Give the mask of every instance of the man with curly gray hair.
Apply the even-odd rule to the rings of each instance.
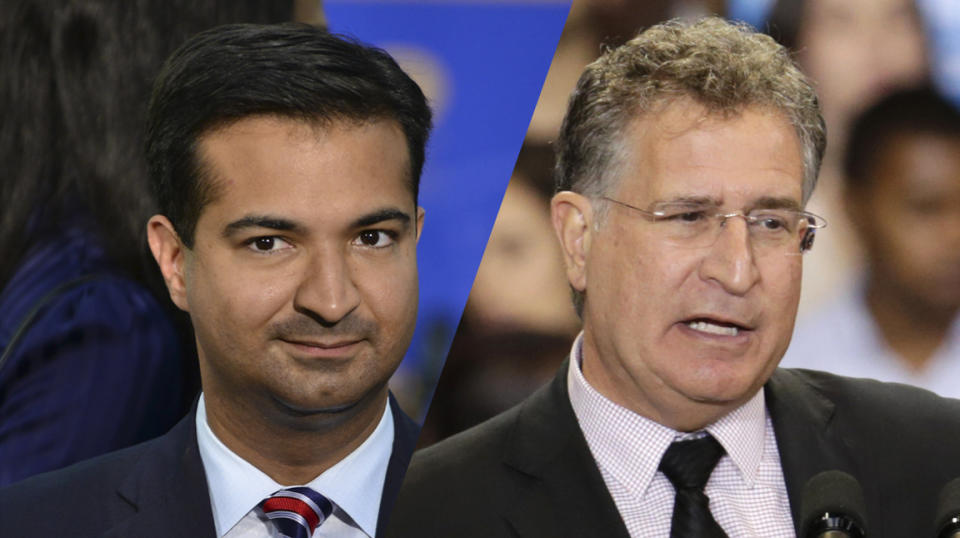
[[[638,537],[807,536],[811,521],[800,502],[806,484],[824,471],[842,471],[853,493],[861,483],[866,508],[848,512],[849,523],[863,528],[867,511],[879,536],[914,536],[931,526],[936,496],[943,484],[960,473],[957,440],[932,442],[936,424],[960,424],[960,404],[916,389],[776,367],[790,343],[800,292],[802,257],[825,220],[803,209],[813,190],[825,145],[825,128],[814,90],[781,46],[744,26],[713,18],[688,23],[672,21],[651,28],[587,66],[574,91],[557,144],[557,191],[551,203],[552,219],[564,256],[566,272],[584,326],[555,380],[509,412],[416,454],[390,524],[395,536],[559,536]],[[909,472],[890,472],[893,458],[909,466]],[[887,491],[910,491],[894,503]]]

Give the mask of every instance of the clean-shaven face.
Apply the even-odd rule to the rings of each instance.
[[[657,420],[690,403],[704,403],[731,409],[749,399],[771,375],[790,342],[800,292],[801,262],[799,244],[788,252],[758,249],[752,244],[744,218],[728,218],[714,244],[698,247],[684,247],[665,241],[656,224],[621,206],[597,200],[594,205],[607,203],[606,214],[594,222],[586,263],[584,325],[584,373],[599,372],[599,389],[618,403]],[[655,114],[636,121],[626,132],[624,160],[620,164],[620,180],[607,196],[644,209],[675,201],[698,200],[728,213],[772,206],[801,209],[803,168],[799,138],[784,115],[762,108],[749,108],[729,117],[710,114],[692,100],[680,99]]]
[[[407,145],[400,127],[394,121],[336,122],[319,126],[291,119],[262,116],[243,119],[205,135],[199,140],[198,157],[216,186],[216,198],[205,206],[197,222],[194,247],[185,256],[186,299],[182,307],[189,311],[195,328],[205,393],[241,396],[251,404],[301,413],[341,411],[385,391],[387,381],[398,365],[412,337],[417,310],[417,277],[415,247],[423,217],[411,193]]]

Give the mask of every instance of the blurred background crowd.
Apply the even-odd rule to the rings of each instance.
[[[567,353],[579,328],[549,217],[554,141],[572,88],[585,65],[648,25],[670,18],[716,14],[748,22],[787,46],[817,86],[828,127],[828,151],[810,209],[830,222],[805,260],[804,290],[796,333],[784,364],[918,384],[952,397],[960,395],[960,122],[955,106],[960,100],[960,2],[954,0],[608,0],[474,2],[220,1],[5,0],[0,21],[0,118],[0,162],[5,163],[0,206],[0,485],[161,434],[193,404],[198,385],[192,334],[184,316],[172,307],[143,241],[144,223],[154,207],[146,186],[139,129],[151,82],[164,58],[190,34],[224,22],[307,21],[356,36],[391,51],[421,84],[436,110],[437,126],[429,148],[420,201],[428,213],[419,251],[422,299],[414,343],[392,385],[407,411],[426,420],[422,446],[504,411],[550,378]],[[444,372],[428,415],[425,410],[441,368]]]

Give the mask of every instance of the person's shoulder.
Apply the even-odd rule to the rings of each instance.
[[[480,424],[414,453],[386,531],[387,537],[426,536],[470,536],[491,535],[485,525],[494,523],[486,520],[484,524],[471,517],[482,498],[497,499],[496,491],[503,486],[501,461],[506,449],[506,443],[525,403],[521,404]]]
[[[417,451],[413,456],[408,474],[408,480],[425,475],[435,475],[455,480],[456,478],[446,474],[448,470],[461,470],[478,469],[481,465],[496,462],[502,454],[505,442],[509,437],[526,402],[525,401],[510,409],[469,429],[454,435],[431,446]]]
[[[887,398],[891,395],[895,395],[917,399],[923,402],[950,406],[960,404],[960,400],[941,396],[929,390],[916,386],[902,383],[881,381],[869,378],[847,376],[824,371],[800,368],[778,368],[774,377],[784,381],[803,384],[819,391],[838,397],[848,397],[856,401],[874,398]]]
[[[849,418],[869,423],[882,424],[887,431],[894,425],[911,430],[938,428],[945,424],[960,424],[960,400],[941,396],[923,388],[905,384],[879,381],[872,379],[847,377],[822,371],[786,368],[778,370],[774,377],[781,389],[789,391],[802,387],[806,387],[832,403],[837,413]]]
[[[95,379],[107,379],[101,375],[94,375],[82,366],[94,360],[101,368],[108,368],[116,378],[119,372],[154,381],[151,394],[168,402],[179,399],[179,387],[184,349],[172,318],[146,287],[108,267],[100,267],[88,272],[66,274],[61,280],[50,280],[23,296],[10,298],[11,310],[18,313],[0,318],[0,335],[9,335],[17,340],[10,342],[0,336],[0,344],[13,345],[3,377],[7,378],[23,376],[40,368],[73,368],[75,374]],[[155,385],[160,382],[164,384],[163,391]],[[8,302],[0,301],[0,305],[8,306]],[[112,397],[118,399],[123,390]]]
[[[767,400],[774,427],[785,478],[797,488],[816,472],[833,468],[848,472],[861,484],[870,513],[868,517],[875,528],[887,529],[891,536],[919,535],[915,532],[933,520],[938,493],[946,483],[960,475],[960,438],[953,433],[960,428],[960,401],[943,397],[917,387],[868,379],[851,378],[819,371],[786,369],[777,371],[768,387]],[[891,496],[889,492],[910,492],[906,497]]]
[[[82,275],[75,286],[58,298],[52,309],[69,309],[77,323],[91,324],[107,320],[118,330],[128,331],[132,330],[141,331],[153,330],[157,326],[167,331],[172,325],[166,312],[152,293],[142,284],[112,269],[106,269],[99,272]]]
[[[139,463],[147,457],[158,441],[153,440],[75,464],[60,470],[40,474],[0,489],[0,536],[28,535],[20,533],[29,531],[29,535],[77,535],[84,532],[77,529],[103,529],[104,511],[111,511],[112,503],[123,502],[117,491]]]
[[[545,435],[544,428],[553,433],[563,417],[563,405],[570,406],[566,390],[566,364],[563,365],[558,376],[513,407],[475,426],[415,453],[408,474],[407,482],[417,485],[420,481],[438,484],[453,483],[462,488],[464,474],[476,477],[487,484],[490,480],[489,471],[501,464],[509,453],[525,448],[529,442],[536,442]],[[572,409],[568,409],[570,420],[574,421]]]
[[[32,308],[45,300],[45,305],[36,322],[55,321],[60,323],[89,324],[109,320],[113,326],[140,329],[152,323],[166,323],[167,313],[156,296],[142,283],[133,278],[107,255],[100,237],[82,224],[59,235],[48,236],[30,250],[21,261],[17,270],[3,290],[0,301],[5,307],[0,319],[11,325],[22,320]]]
[[[164,359],[180,351],[174,325],[168,313],[149,289],[109,266],[88,268],[89,272],[75,271],[35,278],[36,282],[5,298],[0,304],[10,307],[2,319],[3,328],[12,333],[15,327],[22,325],[30,329],[24,334],[20,347],[27,349],[37,346],[49,346],[61,340],[71,342],[79,340],[72,335],[81,334],[84,342],[102,340],[127,342],[127,347],[134,348],[148,355],[156,354],[155,349],[165,350]]]

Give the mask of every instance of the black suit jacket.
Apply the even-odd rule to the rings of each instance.
[[[142,444],[77,464],[62,470],[44,474],[0,490],[0,537],[50,536],[55,537],[215,538],[215,530],[206,480],[197,445],[194,407],[192,412],[165,435]],[[419,433],[419,428],[401,409],[391,395],[395,433],[382,496],[377,531],[379,535],[390,512]]]
[[[415,454],[386,534],[390,537],[578,537],[628,538],[628,534],[577,423],[566,390],[566,362],[555,380],[513,409],[481,425]],[[855,476],[864,488],[870,537],[931,537],[936,501],[941,486],[960,473],[960,401],[941,398],[929,392],[907,386],[844,378],[820,372],[778,369],[766,386],[767,406],[772,417],[795,525],[800,525],[800,495],[807,480],[822,470],[840,469]]]

